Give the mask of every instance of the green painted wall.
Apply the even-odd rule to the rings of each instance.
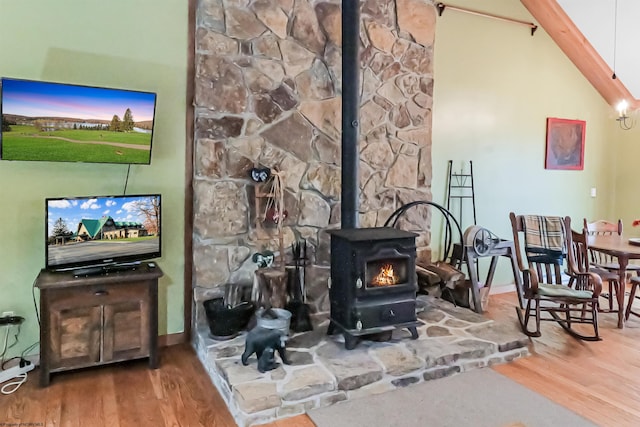
[[[510,211],[522,214],[570,215],[574,229],[581,229],[583,218],[615,218],[620,211],[612,190],[621,183],[613,175],[625,169],[624,159],[616,169],[616,151],[620,146],[620,131],[616,131],[615,113],[543,30],[539,28],[533,37],[525,26],[445,9],[444,14],[437,19],[434,66],[433,148],[433,200],[446,205],[447,160],[453,160],[455,172],[473,160],[477,223],[503,238],[512,239],[508,216]],[[585,165],[582,171],[544,170],[546,117],[586,120]],[[519,1],[508,0],[490,0],[486,1],[458,0],[455,5],[531,22],[533,18]],[[514,283],[507,264],[502,269],[493,286]],[[434,214],[434,242],[442,242],[439,214]],[[470,212],[464,209],[462,231],[472,223]],[[597,188],[597,198],[590,198],[591,187]]]
[[[611,149],[616,155],[616,159],[614,169],[614,186],[615,190],[614,199],[614,204],[616,211],[624,223],[624,234],[633,237],[640,237],[640,227],[632,227],[631,225],[633,220],[640,219],[640,200],[638,197],[639,190],[638,161],[640,158],[640,112],[633,113],[635,126],[630,130],[626,131],[622,130],[616,125],[614,128],[614,137],[611,142]]]
[[[131,166],[127,194],[158,192],[162,194],[163,256],[158,261],[166,276],[160,280],[159,327],[161,334],[181,332],[183,328],[184,255],[183,251],[184,215],[186,82],[188,27],[187,1],[177,0],[116,0],[105,2],[70,0],[48,1],[44,0],[24,1],[0,0],[0,76],[157,92],[156,122],[151,166]],[[32,284],[44,262],[44,199],[48,197],[123,194],[127,165],[116,165],[1,161],[0,166],[0,286],[0,311],[12,310],[26,318],[16,347],[9,352],[13,356],[38,339],[38,329],[32,297]]]

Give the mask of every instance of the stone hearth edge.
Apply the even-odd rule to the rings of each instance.
[[[342,401],[385,392],[418,383],[510,361],[530,354],[528,348],[529,339],[520,330],[516,322],[500,323],[486,318],[470,310],[455,306],[444,300],[422,295],[417,297],[424,309],[417,314],[423,325],[418,328],[419,338],[411,341],[408,330],[395,330],[392,339],[386,342],[361,341],[355,350],[345,351],[342,335],[327,336],[328,312],[314,316],[314,331],[292,335],[287,345],[287,353],[292,365],[280,365],[277,369],[263,374],[258,371],[255,355],[251,357],[248,367],[241,364],[240,357],[244,349],[245,333],[230,341],[216,341],[210,338],[207,328],[198,328],[195,344],[198,356],[240,427],[255,425],[304,413],[311,409],[323,407]]]

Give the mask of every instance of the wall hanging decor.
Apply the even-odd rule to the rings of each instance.
[[[580,170],[584,170],[584,157],[585,135],[586,122],[581,120],[575,120],[555,118],[547,118],[546,148],[545,169]]]

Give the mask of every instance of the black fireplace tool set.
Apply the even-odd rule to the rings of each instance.
[[[312,325],[310,317],[310,308],[306,300],[306,291],[305,287],[307,256],[307,246],[306,239],[293,244],[291,248],[293,264],[289,270],[288,285],[289,300],[285,308],[292,313],[290,329],[296,332],[303,332],[312,330]]]

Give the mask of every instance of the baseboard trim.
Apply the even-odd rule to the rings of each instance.
[[[492,287],[490,291],[490,295],[514,292],[516,291],[516,287],[514,283],[510,285],[503,285],[495,287],[496,288]]]
[[[158,336],[158,347],[164,347],[171,346],[179,344],[186,342],[185,332],[180,332],[182,333],[178,333],[163,335]]]

